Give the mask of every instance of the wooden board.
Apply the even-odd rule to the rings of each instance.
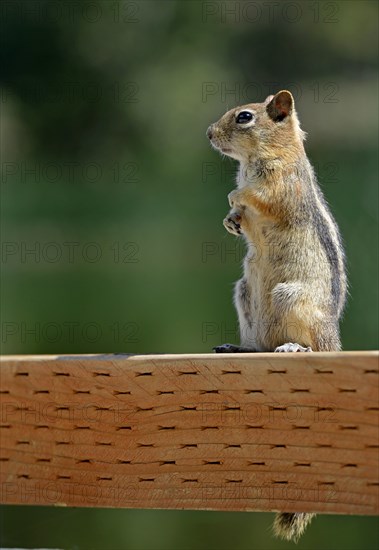
[[[378,352],[342,352],[336,353],[282,354],[180,355],[14,356],[1,359],[1,502],[6,503],[39,505],[217,510],[271,510],[355,514],[377,514],[379,509]]]

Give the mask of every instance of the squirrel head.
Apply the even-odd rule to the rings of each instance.
[[[283,90],[274,95],[268,96],[264,102],[244,105],[230,110],[223,115],[219,121],[208,127],[207,134],[213,147],[228,156],[242,162],[248,162],[252,160],[258,160],[289,159],[294,157],[298,151],[303,149],[302,143],[305,136],[300,127],[295,109],[294,98],[289,91]]]

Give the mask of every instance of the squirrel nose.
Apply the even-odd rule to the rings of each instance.
[[[212,139],[213,134],[212,129],[212,125],[208,127],[206,134],[209,139]]]

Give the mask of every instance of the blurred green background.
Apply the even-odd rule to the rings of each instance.
[[[238,342],[231,284],[240,276],[244,244],[226,233],[221,222],[228,209],[227,194],[234,186],[235,163],[211,150],[205,136],[206,128],[229,108],[246,103],[263,101],[267,95],[287,87],[293,92],[303,129],[308,133],[307,151],[345,239],[351,293],[342,326],[344,349],[374,349],[378,347],[377,138],[377,77],[378,5],[375,1],[215,2],[162,0],[129,2],[105,1],[5,1],[1,2],[2,45],[1,92],[1,228],[2,238],[1,289],[1,348],[3,354],[127,352],[138,353],[171,352],[206,352],[222,341]],[[2,546],[78,549],[177,550],[267,550],[293,547],[270,537],[271,514],[114,510],[49,509],[40,507],[2,507]],[[373,549],[379,547],[377,519],[324,516],[317,519],[297,547],[301,549]]]

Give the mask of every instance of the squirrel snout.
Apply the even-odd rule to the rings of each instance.
[[[213,125],[212,125],[210,126],[209,126],[206,133],[207,137],[211,140],[213,136]]]

